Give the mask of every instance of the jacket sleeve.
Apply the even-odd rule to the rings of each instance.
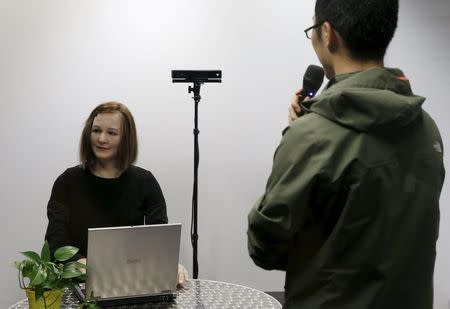
[[[145,186],[145,224],[163,224],[168,223],[166,204],[162,191],[156,179],[151,172],[148,172],[148,175],[146,175]]]
[[[286,131],[275,154],[271,173],[267,183],[265,193],[256,203],[248,216],[248,245],[249,255],[257,265],[265,269],[273,269],[286,270],[289,249],[293,247],[295,239],[301,234],[311,217],[311,205],[318,181],[322,176],[323,163],[326,158],[325,150],[327,146],[324,142],[319,140],[312,130],[302,128],[303,121],[298,121],[293,124],[295,126]]]
[[[69,197],[67,185],[62,174],[56,181],[53,186],[51,196],[47,206],[47,210],[48,224],[45,237],[49,244],[53,256],[54,252],[60,247],[73,245],[70,237],[69,224],[69,216],[68,201]],[[78,253],[70,260],[77,260],[85,257]]]

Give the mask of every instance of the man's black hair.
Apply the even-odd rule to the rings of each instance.
[[[399,0],[317,0],[315,8],[315,17],[316,23],[328,21],[336,32],[337,31],[344,41],[349,51],[352,58],[360,60],[382,60],[389,44],[392,39],[397,26],[399,4]],[[316,30],[320,33],[320,29]]]

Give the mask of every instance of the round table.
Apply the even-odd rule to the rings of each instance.
[[[116,306],[111,308],[117,309],[128,308],[143,309],[147,308],[166,309],[178,308],[187,309],[205,309],[242,308],[257,309],[261,308],[268,309],[275,309],[281,308],[281,304],[273,297],[261,291],[240,285],[222,282],[206,280],[197,280],[191,279],[184,288],[179,289],[177,297],[174,301],[169,302],[155,303],[140,305]],[[74,309],[78,307],[79,303],[75,296],[67,289],[63,295],[62,308],[66,309]],[[24,309],[28,308],[28,302],[25,298],[8,309]]]

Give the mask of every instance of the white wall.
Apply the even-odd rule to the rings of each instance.
[[[47,223],[45,215],[46,205],[54,179],[68,167],[77,164],[77,148],[83,122],[92,108],[104,101],[113,99],[124,102],[135,115],[140,141],[139,165],[154,172],[165,193],[170,221],[183,223],[184,233],[180,260],[191,269],[191,252],[189,234],[192,183],[193,135],[193,103],[186,84],[172,84],[170,78],[171,69],[223,69],[223,83],[203,85],[200,116],[199,257],[201,278],[233,282],[264,290],[282,290],[284,273],[259,270],[248,257],[246,246],[246,216],[256,198],[263,192],[271,166],[272,156],[287,120],[287,107],[292,93],[298,86],[307,64],[318,63],[309,42],[304,36],[303,29],[311,25],[314,1],[274,0],[236,1],[178,0],[170,1],[66,0],[0,0],[0,204],[2,208],[0,242],[0,307],[5,308],[24,297],[17,286],[15,269],[11,266],[20,251],[40,248]],[[417,92],[429,98],[425,106],[440,126],[447,149],[450,129],[444,118],[448,112],[446,90],[449,84],[448,38],[450,7],[447,0],[413,1],[402,0],[399,30],[390,50],[386,65],[403,67]],[[450,281],[449,210],[445,207],[449,199],[449,189],[447,183],[442,196],[441,234],[436,267],[436,309],[444,308],[450,296]]]

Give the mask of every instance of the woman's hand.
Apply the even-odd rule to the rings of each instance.
[[[189,277],[188,272],[184,266],[180,264],[178,264],[178,270],[177,281],[177,285],[183,287],[188,280],[189,282]]]
[[[79,259],[77,262],[81,263],[85,265],[87,264],[87,259],[85,258],[81,258],[83,259]],[[84,268],[80,268],[80,270],[82,273],[86,273],[86,269]]]

